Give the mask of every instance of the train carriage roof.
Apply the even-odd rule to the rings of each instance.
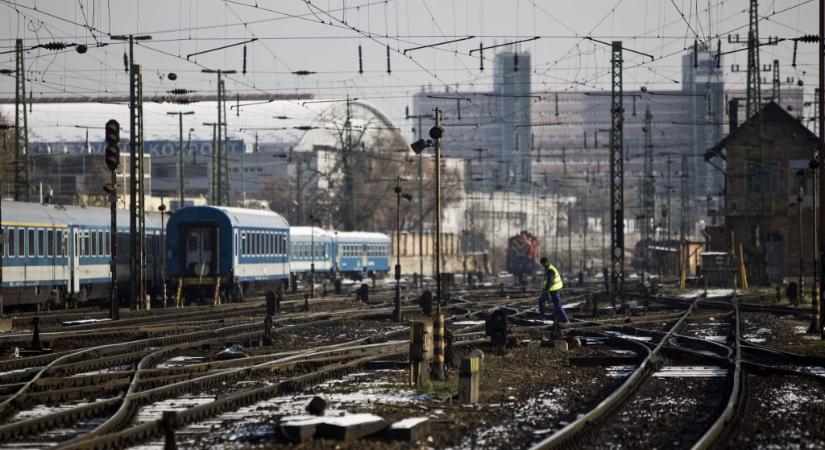
[[[309,239],[313,233],[316,240],[326,241],[330,241],[333,237],[333,233],[322,228],[318,227],[294,226],[290,228],[290,238],[305,238]]]
[[[190,222],[227,222],[234,227],[263,228],[275,228],[279,229],[288,228],[289,224],[283,216],[271,211],[228,207],[208,206],[189,206],[181,209],[173,213],[169,221],[170,224],[181,221]]]
[[[110,212],[109,208],[96,207],[43,204],[28,202],[4,201],[3,206],[3,224],[28,225],[42,225],[51,224],[64,227],[68,225],[88,227],[110,228]],[[148,212],[145,217],[146,230],[159,230],[161,217],[160,212]],[[118,209],[117,214],[118,230],[128,229],[129,223],[129,210]]]
[[[51,225],[64,227],[68,225],[68,218],[65,210],[58,206],[50,205],[44,205],[35,203],[11,201],[5,200],[2,206],[2,224],[6,226],[34,226]]]
[[[390,237],[381,233],[371,232],[338,232],[338,242],[359,242],[382,243],[390,243]]]

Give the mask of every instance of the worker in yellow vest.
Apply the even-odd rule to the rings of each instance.
[[[540,262],[545,271],[545,278],[544,283],[539,300],[539,311],[543,320],[545,317],[545,303],[549,297],[552,301],[556,312],[556,320],[566,324],[570,321],[561,303],[560,296],[560,291],[563,287],[563,283],[561,275],[557,268],[548,262],[550,261],[545,257],[541,257]]]

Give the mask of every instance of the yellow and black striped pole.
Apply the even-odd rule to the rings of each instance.
[[[433,332],[434,354],[436,368],[435,379],[443,380],[445,376],[445,356],[444,337],[445,333],[444,322],[444,315],[438,311],[434,316],[433,321]]]

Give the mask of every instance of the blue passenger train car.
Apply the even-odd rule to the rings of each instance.
[[[275,291],[289,278],[289,225],[283,217],[271,211],[209,206],[194,206],[176,211],[169,219],[166,244],[167,274],[170,280],[181,284],[185,298],[190,300],[214,298],[216,293],[223,299],[241,300],[245,294]]]
[[[2,247],[2,281],[5,305],[43,304],[51,299],[55,302],[101,300],[108,298],[111,278],[109,263],[111,255],[110,212],[107,208],[66,206],[7,201],[3,205],[2,228],[6,243]],[[155,297],[160,291],[160,214],[147,214],[146,220],[147,278],[147,292]],[[128,211],[118,211],[118,266],[119,292],[121,299],[129,294],[129,246]]]
[[[305,274],[310,272],[314,262],[316,274],[331,273],[333,268],[333,249],[334,239],[333,234],[318,227],[306,227],[302,226],[298,227],[290,227],[290,271],[295,274]],[[314,247],[314,257],[313,254],[313,245]]]
[[[338,232],[335,241],[335,260],[336,270],[345,275],[358,278],[363,275],[378,274],[385,274],[390,270],[391,247],[391,241],[388,235],[371,232]]]

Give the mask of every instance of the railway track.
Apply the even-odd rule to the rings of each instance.
[[[695,300],[679,317],[670,317],[674,323],[665,332],[649,331],[633,327],[622,327],[612,331],[612,337],[636,348],[636,356],[642,360],[637,366],[616,368],[628,372],[625,381],[612,393],[589,410],[545,439],[533,445],[532,449],[571,448],[601,448],[608,447],[639,448],[661,447],[690,448],[690,440],[699,440],[714,421],[713,413],[720,409],[718,398],[725,398],[727,373],[726,367],[698,368],[693,366],[709,359],[719,362],[725,362],[735,350],[727,345],[696,336],[696,327],[690,321],[706,319],[697,315],[699,300]],[[669,437],[676,435],[686,438],[686,442],[673,442]],[[687,424],[683,429],[673,424]],[[736,328],[735,324],[731,329],[732,334]]]

